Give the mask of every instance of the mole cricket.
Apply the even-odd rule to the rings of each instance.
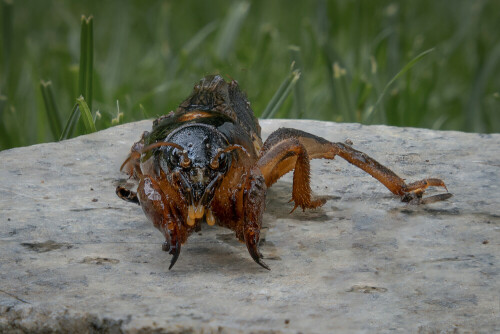
[[[226,82],[221,76],[213,75],[204,78],[195,86],[191,95],[174,111],[155,120],[151,132],[144,132],[140,140],[133,145],[130,154],[120,168],[138,182],[137,193],[119,185],[115,191],[120,198],[140,205],[145,214],[165,237],[162,249],[172,255],[169,270],[173,267],[179,256],[182,244],[186,242],[190,234],[201,229],[201,224],[218,225],[233,230],[240,241],[244,242],[253,260],[261,266],[269,270],[258,248],[267,189],[273,185],[280,177],[293,170],[292,200],[295,208],[310,209],[319,207],[325,203],[325,199],[316,199],[312,197],[310,186],[310,159],[332,159],[337,155],[371,175],[404,201],[419,203],[426,201],[421,197],[428,186],[446,187],[441,179],[429,178],[407,184],[402,178],[364,153],[356,150],[346,143],[335,143],[309,133],[290,128],[281,128],[270,134],[264,143],[261,138],[261,129],[245,95],[240,89],[236,81]],[[427,199],[441,200],[451,197],[449,193],[431,196]]]

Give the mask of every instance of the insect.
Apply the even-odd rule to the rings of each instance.
[[[176,110],[155,120],[151,132],[144,132],[140,140],[133,145],[130,154],[120,168],[138,182],[137,193],[119,185],[115,191],[120,198],[140,205],[146,215],[163,234],[165,238],[162,249],[172,255],[169,270],[173,267],[179,257],[181,246],[194,231],[199,231],[203,222],[212,225],[216,224],[233,230],[240,241],[244,242],[253,260],[261,266],[268,269],[258,248],[267,189],[285,174],[293,170],[292,200],[295,208],[310,209],[320,207],[326,200],[313,198],[310,186],[310,159],[332,159],[339,156],[368,173],[405,201],[420,201],[426,188],[430,186],[446,187],[442,179],[430,178],[408,184],[393,172],[365,154],[344,143],[336,143],[297,129],[281,128],[272,133],[263,144],[259,124],[244,93],[240,90],[237,81],[226,82],[221,76],[206,76],[196,85],[192,93]],[[449,197],[437,195],[439,200]]]

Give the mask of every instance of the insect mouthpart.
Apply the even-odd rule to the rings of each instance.
[[[204,168],[193,168],[194,171],[190,180],[195,182],[191,183],[190,191],[190,196],[191,205],[188,206],[188,211],[187,224],[191,226],[195,224],[196,219],[200,219],[204,217],[208,225],[215,225],[215,218],[210,208],[210,204],[213,198],[214,193],[222,178],[222,174],[218,174],[215,178],[211,179],[208,177],[208,173],[204,172]]]
[[[189,226],[193,226],[195,223],[196,219],[201,219],[205,214],[205,219],[207,223],[207,224],[211,226],[215,224],[215,218],[210,208],[206,208],[205,206],[201,205],[196,206],[191,204],[188,208],[188,212],[187,223]]]

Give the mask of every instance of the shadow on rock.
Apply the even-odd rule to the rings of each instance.
[[[330,219],[326,212],[322,207],[315,209],[306,209],[304,212],[299,206],[295,211],[291,213],[294,205],[290,202],[292,191],[292,183],[279,181],[268,190],[266,198],[266,213],[270,215],[274,218],[284,218],[302,221],[306,220],[309,221],[327,221]],[[338,200],[341,198],[337,196],[316,196],[313,194],[314,197],[328,200]],[[265,222],[268,226],[270,222]]]

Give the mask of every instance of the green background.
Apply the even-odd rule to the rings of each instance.
[[[81,16],[93,15],[94,65],[92,112],[97,129],[164,114],[175,108],[190,92],[194,84],[204,75],[218,73],[228,79],[235,78],[247,94],[257,117],[262,113],[282,83],[290,78],[292,60],[301,76],[273,118],[301,118],[480,132],[500,132],[500,1],[451,0],[447,1],[178,1],[29,1],[1,0],[0,82],[0,149],[56,140],[60,136],[51,130],[40,88],[40,80],[50,81],[61,124],[66,124],[78,94]],[[80,124],[73,135],[85,133],[86,129]],[[412,62],[419,54],[431,49],[426,55]]]

